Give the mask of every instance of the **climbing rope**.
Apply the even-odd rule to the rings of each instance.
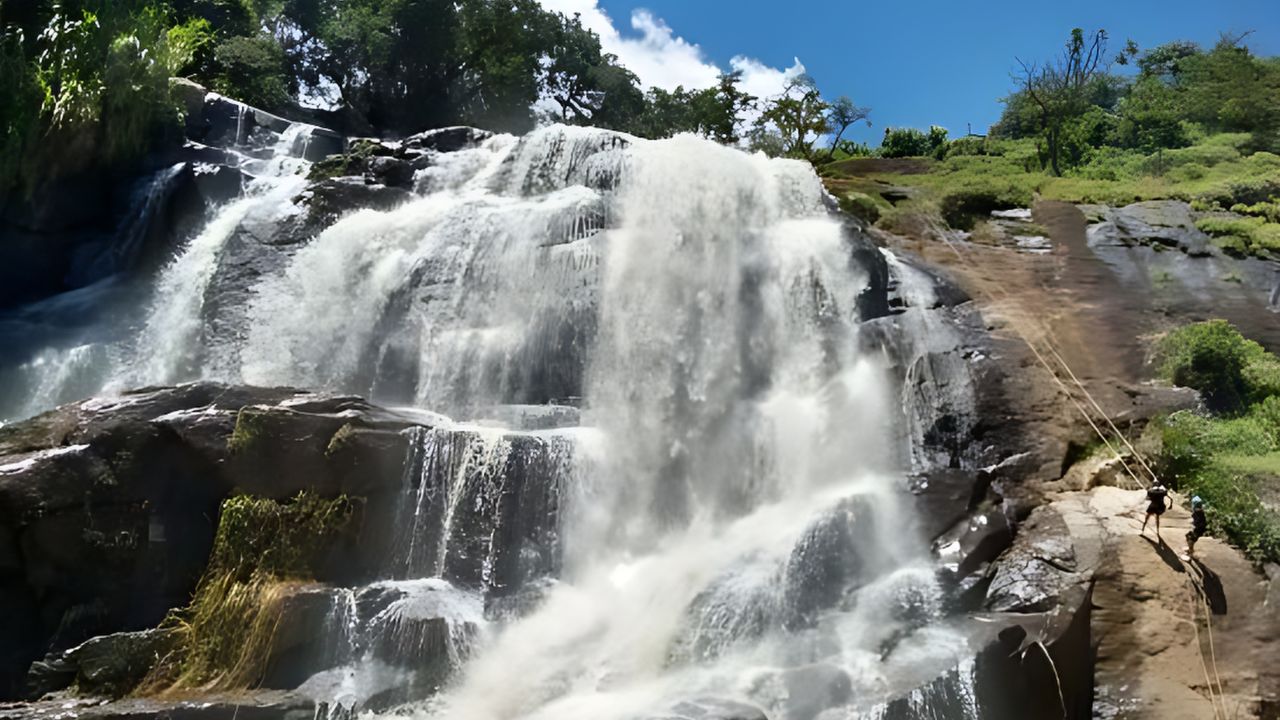
[[[1217,694],[1222,706],[1223,718],[1228,716],[1224,691],[1217,664],[1212,624],[1212,610],[1209,604],[1207,591],[1204,586],[1204,578],[1198,564],[1187,563],[1192,572],[1188,572],[1187,582],[1189,591],[1194,587],[1195,595],[1199,595],[1200,603],[1204,610],[1205,614],[1206,635],[1208,642],[1210,655],[1209,662],[1213,669],[1213,676],[1216,683]],[[1199,646],[1202,662],[1204,662],[1204,650],[1203,645]],[[1214,686],[1211,682],[1209,688],[1212,697]]]
[[[1188,571],[1187,578],[1188,604],[1197,647],[1215,720],[1226,720],[1228,716],[1225,697],[1216,659],[1210,608],[1202,577],[1194,577]],[[1052,357],[1112,432],[1119,439],[1150,478],[1151,482],[1158,482],[1158,475],[1139,451],[1119,428],[1076,374],[1055,346],[1055,336],[1044,322],[1030,321]],[[1136,488],[1143,489],[1149,486],[1129,465],[1122,454],[1085,406],[1061,378],[1058,372],[1019,324],[1016,318],[1011,318],[1011,326],[1063,393],[1073,404],[1133,481]],[[930,225],[932,232],[944,242],[961,263],[967,267],[975,281],[984,286],[984,293],[994,302],[996,295],[985,285],[994,285],[1001,297],[1016,307],[1012,294],[998,281],[988,280],[977,267],[947,236],[934,220]],[[1204,610],[1209,656],[1206,657],[1199,627],[1198,610],[1201,605]],[[1201,603],[1195,603],[1198,594]]]
[[[1107,448],[1115,457],[1136,488],[1143,489],[1150,485],[1135,473],[1108,435],[1099,425],[1088,410],[1062,379],[1057,371],[1024,330],[1017,319],[1012,318],[1010,325],[1064,394],[1078,410]],[[1096,400],[1055,347],[1053,332],[1043,323],[1026,319],[1040,335],[1050,354],[1068,375],[1080,392],[1151,477],[1153,482],[1158,479],[1156,473]],[[927,223],[932,233],[942,240],[962,264],[968,268],[975,281],[984,286],[984,293],[991,300],[997,300],[996,293],[990,291],[987,285],[993,285],[1000,294],[1000,298],[1012,302],[1014,297],[1000,282],[986,279],[977,267],[950,239],[936,221],[931,220]]]
[[[1201,639],[1198,614],[1200,604],[1196,602],[1196,584],[1188,573],[1186,585],[1188,605],[1191,619],[1182,621],[1191,623],[1194,632],[1196,645],[1198,650],[1207,690],[1213,711],[1215,720],[1228,717],[1219,677],[1216,692],[1214,681],[1210,676],[1209,666],[1210,662],[1206,657],[1204,650],[1204,645]],[[1206,601],[1204,601],[1210,648],[1212,648],[1212,632],[1208,617],[1209,609]],[[1214,678],[1218,676],[1216,661],[1216,653],[1214,653],[1212,660]],[[1203,590],[1200,590],[1201,600],[1204,600]],[[1221,703],[1221,712],[1219,708]]]

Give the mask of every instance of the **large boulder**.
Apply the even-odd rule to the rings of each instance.
[[[185,604],[207,561],[222,499],[235,492],[285,500],[304,490],[330,497],[342,494],[368,499],[370,511],[397,505],[407,444],[403,429],[437,423],[435,416],[388,412],[351,397],[201,383],[129,393],[117,398],[83,401],[0,429],[0,606],[18,629],[0,639],[0,698],[19,695],[27,667],[36,657],[73,648],[94,636],[155,626],[170,609]],[[319,570],[343,581],[374,572],[389,541],[376,542],[382,523],[372,522],[370,535],[348,547],[337,547]]]
[[[1206,256],[1213,253],[1210,237],[1197,228],[1189,204],[1176,200],[1153,200],[1135,203],[1121,208],[1093,205],[1079,206],[1091,223],[1088,229],[1090,243],[1131,244],[1157,244],[1175,248],[1191,256]]]

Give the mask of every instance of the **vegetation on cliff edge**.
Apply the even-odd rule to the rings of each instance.
[[[1280,486],[1280,359],[1240,335],[1228,322],[1217,320],[1185,326],[1168,334],[1159,345],[1160,375],[1174,384],[1199,390],[1210,412],[1180,411],[1159,420],[1154,427],[1160,438],[1159,472],[1168,482],[1188,495],[1199,494],[1208,504],[1211,529],[1240,547],[1252,560],[1274,562],[1280,560],[1280,514],[1275,503]]]

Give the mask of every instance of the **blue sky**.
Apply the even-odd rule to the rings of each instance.
[[[944,125],[955,135],[964,133],[968,122],[980,133],[1000,116],[999,98],[1007,93],[1015,56],[1040,60],[1059,50],[1071,27],[1107,28],[1116,50],[1130,37],[1145,48],[1179,38],[1212,45],[1221,30],[1254,30],[1247,42],[1258,54],[1280,55],[1280,0],[1083,0],[1049,3],[990,0],[983,3],[878,1],[758,0],[719,1],[691,0],[587,0],[606,13],[625,48],[642,53],[644,48],[663,58],[686,54],[726,69],[735,57],[751,58],[772,69],[789,68],[797,57],[827,96],[850,95],[858,105],[872,106],[873,127],[853,130],[854,137],[876,143],[886,126]],[[645,68],[646,60],[633,52],[617,51],[625,63]],[[656,37],[651,24],[670,30],[668,38]],[[640,72],[642,80],[661,85],[652,72]]]

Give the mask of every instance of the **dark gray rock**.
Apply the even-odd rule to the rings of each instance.
[[[821,517],[798,540],[787,562],[781,579],[783,624],[791,630],[811,626],[820,612],[835,606],[841,598],[866,579],[863,575],[864,566],[873,560],[864,555],[863,548],[874,547],[874,517],[868,504],[858,497]]]
[[[369,159],[365,172],[366,178],[372,182],[391,187],[412,188],[414,173],[414,166],[408,161],[400,158],[390,157],[374,157]]]
[[[992,504],[977,509],[934,541],[935,552],[953,578],[958,580],[973,573],[992,561],[1012,543],[1013,531],[1002,507]]]
[[[786,670],[781,674],[780,679],[786,692],[784,716],[796,720],[811,720],[826,710],[848,704],[852,695],[852,682],[847,673],[839,667],[823,663],[819,663]]]
[[[482,142],[493,136],[490,132],[470,127],[458,126],[430,130],[410,136],[403,141],[404,147],[421,150],[430,150],[438,152],[451,152],[476,147]]]
[[[146,675],[160,658],[173,647],[174,635],[171,630],[154,629],[135,632],[117,633],[93,638],[65,653],[63,659],[76,668],[76,680],[80,693],[120,696],[133,689]]]
[[[376,184],[368,184],[361,178],[340,177],[324,180],[310,186],[299,198],[307,211],[307,217],[291,232],[282,233],[269,242],[287,244],[305,241],[346,214],[360,209],[389,210],[411,199],[411,194],[402,188]]]
[[[1184,202],[1176,200],[1155,200],[1136,203],[1120,208],[1088,205],[1080,207],[1091,223],[1088,229],[1089,243],[1128,244],[1159,244],[1178,249],[1194,258],[1214,254],[1211,239],[1196,227],[1190,206]]]
[[[1060,501],[1036,509],[1021,526],[1012,547],[999,558],[987,595],[986,606],[988,610],[1004,612],[1042,612],[1079,601],[1079,597],[1089,591],[1100,560],[1103,532],[1096,518],[1074,501]]]
[[[18,695],[29,664],[38,657],[75,646],[94,636],[156,625],[169,610],[185,603],[205,567],[222,499],[235,490],[283,500],[305,489],[322,495],[393,496],[400,490],[406,442],[399,431],[435,422],[433,417],[388,412],[351,397],[302,394],[288,389],[258,389],[198,383],[67,405],[33,419],[0,428],[0,530],[6,538],[5,569],[0,575],[0,607],[20,630],[0,643],[1,698]],[[376,570],[387,545],[353,538],[321,560],[321,575],[349,581]],[[373,537],[386,521],[369,523]]]
[[[53,720],[70,716],[86,720],[154,720],[158,718],[169,720],[225,720],[232,718],[239,720],[316,720],[316,706],[314,701],[296,694],[282,691],[258,690],[248,692],[224,695],[216,694],[204,696],[198,699],[126,699],[104,703],[101,698],[69,699],[61,698],[38,703],[7,707],[0,704],[0,720]]]

